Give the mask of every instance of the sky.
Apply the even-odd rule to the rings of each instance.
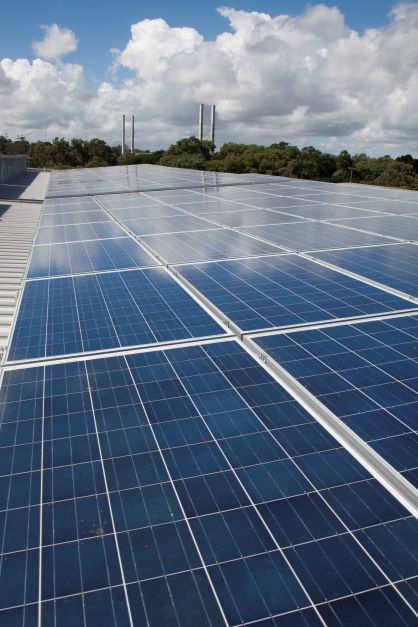
[[[206,0],[188,2],[124,0],[118,3],[92,0],[23,0],[2,6],[2,35],[0,39],[0,133],[13,137],[23,134],[32,140],[61,136],[100,137],[113,144],[119,143],[121,113],[136,115],[136,134],[140,148],[162,148],[179,138],[196,133],[198,102],[217,104],[217,145],[227,140],[268,144],[283,140],[300,145],[312,145],[337,154],[341,149],[372,154],[417,154],[418,114],[418,2],[398,3],[382,0],[345,0],[307,3],[301,0],[238,0],[222,3]]]

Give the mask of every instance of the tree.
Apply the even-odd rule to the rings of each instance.
[[[414,173],[413,165],[398,161],[391,161],[384,170],[374,182],[378,185],[400,187],[411,188],[418,189],[418,181]]]
[[[193,136],[181,139],[169,147],[167,154],[174,155],[182,155],[186,154],[191,155],[198,155],[205,159],[210,159],[215,148],[215,145],[210,140],[201,140]]]

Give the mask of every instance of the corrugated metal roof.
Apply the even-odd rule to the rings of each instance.
[[[16,185],[16,197],[13,201],[0,199],[0,355],[2,355],[7,345],[14,319],[20,292],[26,272],[42,209],[42,201],[45,195],[50,173],[40,172],[31,182],[28,186]],[[31,199],[33,202],[23,202],[24,199]]]

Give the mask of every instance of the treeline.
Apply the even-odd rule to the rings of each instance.
[[[335,182],[353,181],[353,182],[418,189],[418,160],[408,154],[394,158],[387,155],[375,159],[363,153],[351,156],[345,149],[338,155],[325,153],[311,146],[305,147],[301,149],[286,142],[273,143],[269,147],[253,144],[226,143],[217,152],[212,142],[194,137],[185,138],[170,146],[167,150],[126,152],[122,155],[120,146],[111,147],[102,140],[95,138],[91,140],[55,138],[52,142],[30,142],[22,136],[14,140],[0,135],[0,154],[27,154],[30,158],[30,166],[36,168],[59,168],[92,167],[146,163],[221,172],[246,173],[256,173]]]
[[[111,147],[102,140],[95,138],[90,140],[74,139],[68,141],[62,138],[55,138],[52,142],[44,141],[30,142],[24,137],[20,137],[13,141],[5,136],[0,136],[0,154],[27,154],[30,158],[29,167],[38,168],[55,168],[59,169],[83,167],[95,167],[117,165],[121,152],[119,147]]]

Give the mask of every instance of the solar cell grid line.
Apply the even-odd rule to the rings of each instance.
[[[97,445],[99,452],[102,471],[108,507],[110,515],[112,529],[115,540],[115,546],[117,553],[119,566],[121,574],[124,593],[130,626],[134,627],[134,623],[130,603],[124,569],[122,561],[121,555],[113,512],[112,506],[104,463],[104,459],[100,440],[94,407],[91,388],[89,382],[88,376],[86,376],[87,385],[92,412],[97,441]]]
[[[231,624],[224,611],[220,600],[200,550],[199,545],[196,539],[179,495],[176,488],[168,466],[165,460],[164,455],[159,445],[158,440],[153,429],[152,423],[141,398],[138,392],[138,397],[141,403],[149,425],[157,445],[172,486],[175,492],[185,520],[197,549],[207,577],[220,609],[226,625]],[[237,481],[241,486],[249,501],[253,506],[255,512],[279,551],[284,561],[294,576],[310,605],[314,607],[314,604],[308,593],[278,544],[273,535],[256,508],[252,501],[250,496],[231,465],[230,465],[226,456],[219,446],[220,452],[233,472]],[[125,357],[125,362],[131,377],[132,382],[137,390],[137,384],[129,366],[128,360]],[[210,429],[203,419],[204,424],[215,443],[216,440]],[[201,414],[190,396],[189,397],[196,411],[197,415]],[[171,362],[170,365],[175,376],[179,378],[175,369]],[[321,624],[325,625],[318,611],[316,612]],[[184,392],[188,395],[187,389],[183,386]]]
[[[136,383],[131,371],[126,356],[124,360],[133,385],[137,393],[137,396],[151,433],[156,445],[156,448],[160,456],[171,486],[175,495],[185,522],[195,547],[204,571],[217,605],[224,624],[229,625],[217,593],[208,572],[206,565],[187,516],[177,490],[164,456],[160,446],[148,414],[138,390]]]
[[[44,458],[44,442],[45,440],[44,427],[46,387],[45,388],[46,378],[45,366],[44,365],[43,370],[42,408],[41,429],[41,444],[40,467],[40,480],[39,511],[39,550],[38,573],[38,610],[37,615],[38,625],[42,625],[42,558],[43,536],[43,480]],[[0,384],[0,390],[1,388],[1,382]],[[1,421],[0,423],[0,429],[1,427]]]
[[[177,369],[172,365],[174,364],[171,364],[174,369],[175,370]],[[199,409],[200,413],[202,413],[200,408],[200,411]],[[130,359],[134,359],[136,358],[132,358]],[[240,393],[238,390],[238,394]],[[283,446],[283,444],[280,445]],[[215,349],[216,351],[216,346]],[[220,346],[222,346],[221,344]],[[177,376],[179,376],[178,374]],[[181,362],[181,359],[180,360]],[[227,369],[228,371],[228,368]],[[203,415],[202,416],[203,418]]]
[[[418,375],[418,361],[409,357],[411,351],[407,349],[416,342],[417,317],[411,319],[371,322],[360,325],[343,326],[338,329],[305,332],[302,336],[289,334],[285,339],[266,338],[257,340],[258,344],[271,353],[305,386],[396,469],[407,476],[413,484],[418,485],[411,471],[417,466],[418,441],[416,437],[417,425],[414,414],[418,401],[415,379]],[[296,359],[291,359],[292,349],[300,352]],[[393,337],[392,342],[385,343],[385,336]],[[277,343],[284,344],[283,348],[274,348]],[[327,379],[331,381],[330,385],[326,384]],[[351,395],[353,405],[349,400]]]

